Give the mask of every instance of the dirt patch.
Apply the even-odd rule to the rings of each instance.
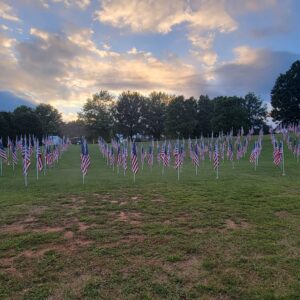
[[[146,238],[146,236],[142,235],[127,235],[127,236],[117,241],[109,243],[103,244],[102,243],[101,248],[116,248],[124,244],[139,243],[144,242],[144,241]]]
[[[250,224],[245,221],[241,221],[239,224],[234,222],[234,221],[230,219],[226,219],[225,222],[227,230],[228,229],[233,229],[231,230],[240,229],[246,229],[250,227]]]
[[[126,237],[122,239],[122,241],[128,243],[126,242],[130,243],[134,242],[139,243],[144,241],[145,240],[145,236],[143,235],[130,235],[126,236]]]
[[[85,223],[81,222],[78,222],[78,223],[79,232],[82,232],[86,230],[91,227],[95,226],[95,224],[89,225]]]
[[[129,203],[127,201],[123,201],[119,203],[119,206],[127,205]]]
[[[7,233],[23,233],[25,231],[24,226],[25,225],[17,224],[12,224],[8,225],[4,226],[6,227],[1,227],[0,230],[0,232]]]
[[[50,300],[65,299],[67,294],[71,291],[73,296],[77,298],[75,299],[80,299],[82,287],[91,279],[91,275],[90,275],[82,274],[84,275],[77,276],[73,275],[71,278],[73,279],[68,281],[68,283],[63,283],[63,285],[56,290],[54,292],[49,298],[46,299]]]
[[[64,233],[64,237],[67,239],[73,239],[74,235],[75,234],[71,231],[67,231]]]
[[[117,216],[117,220],[119,221],[128,223],[132,225],[140,225],[141,223],[142,214],[138,212],[127,212],[121,211]]]
[[[166,202],[162,199],[158,198],[156,199],[151,199],[151,202],[162,203]]]
[[[277,211],[279,212],[275,212],[275,215],[280,218],[286,218],[290,217],[290,213],[289,213],[286,211]]]
[[[203,234],[201,233],[206,233],[212,230],[209,228],[193,228],[189,230],[191,231],[189,232],[194,233],[199,233]]]
[[[47,209],[49,208],[46,206],[35,206],[37,207],[33,207],[30,212],[31,215],[40,215]]]
[[[62,227],[51,227],[45,226],[47,227],[41,227],[37,228],[28,226],[29,225],[25,225],[18,223],[14,224],[8,225],[7,226],[0,228],[0,232],[15,233],[25,233],[30,232],[39,233],[43,233],[60,232],[64,230],[64,228]]]

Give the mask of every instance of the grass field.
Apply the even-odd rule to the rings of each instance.
[[[79,146],[72,146],[55,168],[37,182],[32,169],[29,179],[29,187],[25,189],[20,167],[14,176],[8,167],[4,167],[4,175],[0,180],[0,299],[300,299],[300,166],[286,149],[286,177],[281,176],[281,172],[272,163],[271,142],[268,136],[264,142],[260,164],[255,172],[246,157],[233,170],[229,162],[220,165],[220,179],[216,180],[210,163],[206,161],[201,167],[197,178],[190,162],[185,163],[179,183],[175,169],[167,169],[163,178],[159,167],[155,166],[152,173],[147,169],[140,171],[134,185],[131,174],[125,177],[112,172],[106,165],[96,145],[90,146],[92,164],[83,187],[79,165]]]

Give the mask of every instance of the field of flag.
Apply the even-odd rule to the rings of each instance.
[[[205,138],[137,142],[128,140],[107,142],[100,137],[97,144],[88,144],[83,138],[81,145],[71,145],[68,138],[63,138],[61,143],[56,145],[47,137],[38,142],[33,136],[19,137],[15,140],[0,141],[1,172],[0,185],[0,299],[282,299],[296,299],[300,293],[299,281],[300,267],[300,161],[299,127],[289,126],[266,135],[240,131],[236,136],[231,133]]]
[[[87,140],[81,138],[80,167],[82,175],[82,183],[84,184],[91,163],[97,163],[101,157],[105,161],[108,168],[118,175],[122,172],[124,176],[132,176],[134,184],[139,173],[152,172],[154,166],[161,169],[161,175],[166,176],[176,170],[178,182],[185,167],[191,164],[195,170],[195,177],[200,172],[203,165],[210,163],[215,173],[215,178],[219,180],[219,174],[225,164],[230,163],[233,169],[242,161],[248,161],[256,171],[259,165],[261,153],[266,143],[271,143],[273,149],[272,154],[267,161],[273,161],[275,167],[273,172],[280,170],[281,175],[286,176],[285,159],[285,151],[299,163],[300,153],[300,126],[292,126],[279,129],[276,136],[271,130],[269,135],[264,137],[261,129],[258,136],[253,136],[253,129],[244,135],[243,127],[239,130],[237,136],[233,136],[232,132],[226,135],[222,133],[217,137],[192,139],[184,139],[143,142],[138,143],[130,139],[119,141],[112,139],[111,143],[107,143],[102,137],[98,138],[99,157],[90,158]],[[15,176],[15,170],[19,160],[22,165],[25,186],[28,186],[28,174],[31,164],[36,172],[36,180],[38,180],[40,172],[46,175],[48,169],[58,166],[59,159],[71,146],[69,139],[64,137],[59,144],[55,144],[46,137],[41,142],[31,135],[18,138],[14,141],[8,138],[6,150],[4,147],[2,139],[0,139],[0,175],[11,167]]]

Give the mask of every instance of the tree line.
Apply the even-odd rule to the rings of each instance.
[[[56,109],[50,105],[46,104],[41,104],[33,108],[23,105],[18,107],[12,112],[0,112],[0,137],[6,138],[8,136],[12,138],[18,135],[33,134],[37,137],[41,138],[44,135],[57,135],[61,133],[61,127],[63,123],[61,113]]]
[[[0,137],[13,136],[30,133],[40,137],[44,135],[66,135],[70,137],[83,135],[90,139],[95,139],[100,135],[108,140],[113,136],[120,135],[127,137],[141,136],[155,139],[166,138],[209,136],[213,133],[218,134],[221,130],[225,133],[233,130],[235,134],[239,128],[243,127],[246,133],[250,128],[257,130],[263,128],[265,132],[269,129],[266,124],[267,108],[259,96],[249,92],[244,97],[232,96],[221,96],[210,99],[207,95],[200,95],[197,99],[193,97],[187,98],[181,95],[171,95],[161,92],[153,92],[146,96],[136,91],[124,91],[117,98],[106,90],[102,90],[86,100],[76,121],[64,123],[60,113],[50,105],[40,104],[35,109],[25,106],[20,106],[12,112],[0,112]],[[284,123],[296,123],[300,121],[300,61],[296,61],[285,74],[280,74],[271,92],[271,103],[273,108],[270,115],[274,120]]]
[[[265,125],[265,119],[267,114],[267,110],[261,99],[251,92],[244,97],[218,97],[211,99],[207,96],[201,96],[197,99],[192,97],[187,99],[183,96],[174,96],[159,92],[153,92],[147,96],[131,91],[122,92],[116,99],[107,91],[100,91],[91,98],[87,100],[78,116],[80,121],[87,127],[90,138],[96,137],[100,135],[107,139],[118,134],[127,137],[142,136],[157,139],[164,137],[172,138],[181,137],[209,136],[213,132],[217,133],[221,131],[227,132],[239,129],[242,125],[245,131],[253,127],[258,130]]]

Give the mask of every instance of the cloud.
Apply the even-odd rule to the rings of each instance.
[[[137,0],[101,0],[102,5],[100,10],[96,11],[95,15],[95,19],[118,28],[128,27],[134,32],[157,32],[163,34],[170,32],[174,26],[185,23],[187,23],[189,27],[197,29],[216,30],[223,32],[233,31],[236,27],[236,23],[224,9],[222,1],[193,1],[196,5],[192,8],[186,0],[175,0],[155,1],[147,0],[143,1]]]
[[[294,61],[300,58],[300,54],[297,54],[285,51],[274,51],[262,48],[257,49],[246,46],[241,46],[234,49],[235,57],[234,61],[227,62],[216,68],[215,72],[216,79],[216,83],[219,87],[219,93],[228,94],[237,94],[242,95],[250,91],[253,91],[264,96],[269,95],[277,77],[288,69]]]
[[[6,3],[2,1],[0,1],[0,18],[2,18],[9,21],[20,22],[20,20],[16,14],[14,12],[12,7]]]
[[[107,89],[116,93],[129,89],[133,89],[146,93],[158,89],[173,93],[191,94],[197,87],[194,81],[197,75],[195,67],[182,61],[176,56],[158,59],[151,52],[141,51],[135,48],[124,52],[116,52],[109,49],[99,49],[92,38],[93,34],[92,30],[84,29],[68,34],[58,34],[46,32],[32,27],[29,31],[34,38],[29,40],[17,41],[4,35],[0,36],[0,56],[5,59],[0,60],[0,89],[11,90],[18,94],[23,93],[34,102],[47,102],[61,109],[66,113],[78,109],[91,94],[103,89]],[[199,75],[198,82],[205,80]]]
[[[45,8],[49,8],[50,6],[50,4],[61,3],[68,7],[74,6],[79,8],[83,10],[87,8],[90,5],[91,1],[89,0],[39,0],[40,4]]]

